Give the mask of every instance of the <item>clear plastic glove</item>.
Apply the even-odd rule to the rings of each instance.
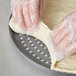
[[[58,55],[56,56],[60,57],[61,60],[63,58],[69,56],[75,52],[76,52],[76,12],[74,12],[72,13],[66,17],[65,18],[65,19],[60,22],[53,30],[51,37],[52,41],[56,54],[54,55]],[[58,56],[59,55],[61,56]],[[62,57],[62,58],[61,59],[61,57]]]
[[[15,23],[19,26],[21,26],[21,27],[24,31],[27,30],[32,31],[36,28],[38,27],[39,18],[41,13],[44,6],[44,0],[12,0],[11,3],[12,16]]]

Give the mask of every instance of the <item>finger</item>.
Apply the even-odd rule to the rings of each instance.
[[[22,0],[22,7],[23,11],[24,21],[26,25],[27,30],[29,30],[32,24],[31,21],[29,11],[29,0]]]
[[[57,44],[56,45],[60,44],[58,43],[62,41],[60,40],[63,40],[66,35],[70,32],[71,34],[71,39],[73,39],[74,31],[74,27],[73,29],[74,20],[73,22],[72,18],[70,14],[69,16],[67,16],[63,22],[58,25],[59,27],[56,27],[55,31],[53,33],[52,38],[55,40],[53,41]],[[62,26],[60,26],[60,25],[61,25]],[[66,32],[65,33],[65,31],[66,31]]]
[[[64,38],[64,36],[66,36],[68,34],[67,32],[69,31],[66,29],[67,27],[64,25],[64,21],[63,21],[57,25],[53,30],[52,35],[51,35],[54,45],[57,46],[59,43]],[[66,32],[64,33],[64,32]],[[66,34],[65,34],[66,33]]]
[[[71,18],[72,20],[71,15],[69,15],[65,17],[64,20],[63,20],[56,26],[55,27],[53,30],[54,34],[53,36],[56,37],[58,34],[59,36],[60,30],[61,32],[64,27],[69,28],[72,26],[68,25],[72,23]],[[70,21],[71,21],[71,22],[70,23]]]
[[[19,0],[15,1],[13,6],[12,9],[12,14],[14,22],[20,26],[23,30],[24,31],[25,30],[25,26],[23,18],[21,5],[21,1],[17,1]]]
[[[69,33],[70,35],[70,30],[65,27],[63,27],[63,28],[55,38],[52,36],[51,36],[54,46],[56,47]]]
[[[30,0],[29,3],[29,11],[30,17],[32,24],[31,28],[32,26],[32,31],[33,29],[38,27],[39,19],[39,0]]]
[[[76,41],[73,43],[64,50],[64,56],[69,56],[76,52]]]
[[[54,27],[53,31],[53,35],[51,36],[56,37],[57,36],[64,26],[64,21],[61,21],[59,24]]]
[[[66,36],[60,44],[56,47],[56,51],[60,52],[61,54],[62,52],[62,56],[63,54],[65,51],[64,52],[65,48],[67,48],[71,43],[70,34]]]

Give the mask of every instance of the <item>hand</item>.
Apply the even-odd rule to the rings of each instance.
[[[44,6],[44,0],[12,0],[11,4],[12,16],[14,21],[17,25],[21,26],[21,27],[24,31],[27,30],[33,31],[34,29],[38,27],[39,17],[41,13]]]
[[[76,12],[74,12],[69,15],[61,22],[54,28],[51,36],[53,45],[56,53],[58,54],[59,52],[59,55],[64,57],[69,56],[75,52],[76,52]]]

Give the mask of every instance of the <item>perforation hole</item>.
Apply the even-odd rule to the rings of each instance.
[[[39,53],[42,55],[45,53],[43,52]]]
[[[36,45],[32,44],[30,45],[33,47]]]
[[[26,47],[26,44],[24,44],[22,45]]]
[[[33,54],[31,55],[35,57],[36,55],[37,54]]]
[[[49,62],[47,61],[44,63],[49,64]]]
[[[43,58],[42,60],[41,58],[41,62],[44,62]]]
[[[20,42],[23,44],[26,42],[22,41]]]
[[[20,37],[23,35],[19,34],[19,38]]]
[[[27,38],[28,42],[30,39],[28,36]]]
[[[29,53],[34,53],[31,51],[29,51]]]
[[[20,40],[24,39],[22,38],[24,37],[20,37]]]
[[[40,41],[37,41],[38,44],[40,44]]]
[[[26,50],[28,51],[29,49],[27,46]]]
[[[42,48],[45,50],[48,48],[46,47]]]
[[[48,55],[46,54],[43,56],[48,57]]]
[[[40,59],[40,57],[38,56],[35,58]]]
[[[35,42],[36,41],[39,39],[35,38]]]
[[[32,43],[31,39],[29,42],[30,43]]]
[[[34,48],[35,49],[37,49],[36,45]]]
[[[43,47],[43,44],[40,44],[40,47]]]
[[[40,52],[39,48],[37,51],[38,52]]]

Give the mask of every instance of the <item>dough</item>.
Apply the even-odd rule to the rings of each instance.
[[[51,34],[52,31],[51,31],[54,26],[60,22],[66,15],[76,10],[76,0],[58,0],[60,1],[56,0],[46,0],[46,6],[42,16],[43,23],[42,21],[40,21],[39,26],[39,28],[37,29],[32,33],[25,31],[27,32],[23,32],[21,28],[17,25],[13,23],[13,19],[11,19],[9,24],[12,30],[16,31],[14,32],[25,34],[26,33],[35,37],[41,40],[47,47],[49,51],[51,58],[52,66],[51,64],[51,69],[54,70],[62,72],[73,73],[75,73],[76,75],[76,53],[74,53],[74,54],[59,61],[58,61],[55,59],[54,50],[52,45],[50,39],[48,39]]]

